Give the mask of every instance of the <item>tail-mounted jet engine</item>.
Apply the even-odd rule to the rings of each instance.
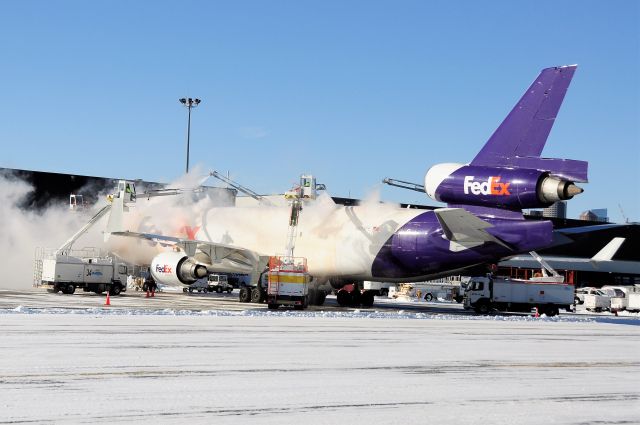
[[[207,276],[207,269],[205,265],[199,263],[194,259],[186,255],[182,252],[165,252],[154,257],[151,263],[150,270],[152,277],[158,282],[172,286],[180,286],[184,284],[188,285],[203,277]]]
[[[575,185],[573,181],[568,180],[545,171],[523,168],[492,167],[445,163],[433,166],[427,173],[425,177],[425,191],[432,199],[450,204],[461,204],[503,208],[515,210],[546,207],[558,201],[567,200],[578,194],[582,193],[583,189]]]

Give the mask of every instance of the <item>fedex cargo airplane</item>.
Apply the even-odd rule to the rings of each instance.
[[[557,201],[567,200],[583,191],[574,183],[587,182],[587,162],[568,159],[542,158],[541,154],[576,68],[572,65],[544,69],[471,162],[438,164],[429,169],[424,178],[425,191],[429,197],[447,205],[432,211],[406,209],[384,204],[352,206],[337,206],[327,197],[308,203],[299,216],[294,255],[306,258],[310,273],[319,284],[329,283],[335,289],[366,280],[398,282],[421,281],[456,272],[468,267],[485,263],[496,263],[503,258],[547,247],[552,243],[553,228],[551,221],[524,221],[522,209],[546,207]],[[200,213],[189,238],[140,232],[126,216],[127,196],[122,192],[114,199],[107,231],[112,235],[142,238],[173,245],[173,250],[153,254],[148,260],[153,277],[159,282],[169,285],[186,285],[211,272],[249,272],[256,268],[259,258],[282,253],[288,229],[289,208],[272,206],[210,208]]]

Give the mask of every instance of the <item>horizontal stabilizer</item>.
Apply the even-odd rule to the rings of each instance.
[[[484,221],[467,211],[461,208],[442,208],[434,211],[447,239],[450,241],[450,250],[456,252],[482,245],[486,242],[493,242],[510,249],[510,247],[494,236],[485,231],[486,228],[493,227],[490,223]]]
[[[613,257],[617,252],[625,240],[625,238],[619,237],[615,237],[604,247],[596,254],[592,257],[590,261],[594,262],[603,261],[611,261]]]

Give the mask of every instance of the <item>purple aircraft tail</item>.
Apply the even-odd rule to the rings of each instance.
[[[470,164],[482,166],[500,166],[526,168],[549,171],[555,175],[579,182],[587,182],[587,163],[583,161],[539,158],[559,110],[569,85],[578,65],[569,65],[544,69],[529,88]]]

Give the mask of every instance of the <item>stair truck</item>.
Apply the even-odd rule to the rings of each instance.
[[[537,308],[539,313],[549,316],[556,316],[561,308],[570,311],[574,300],[574,285],[557,282],[552,279],[548,281],[534,280],[524,280],[487,276],[489,277],[472,277],[469,282],[464,292],[463,303],[465,309],[474,309],[477,313],[486,314],[493,310],[501,311],[530,312],[533,308]]]

